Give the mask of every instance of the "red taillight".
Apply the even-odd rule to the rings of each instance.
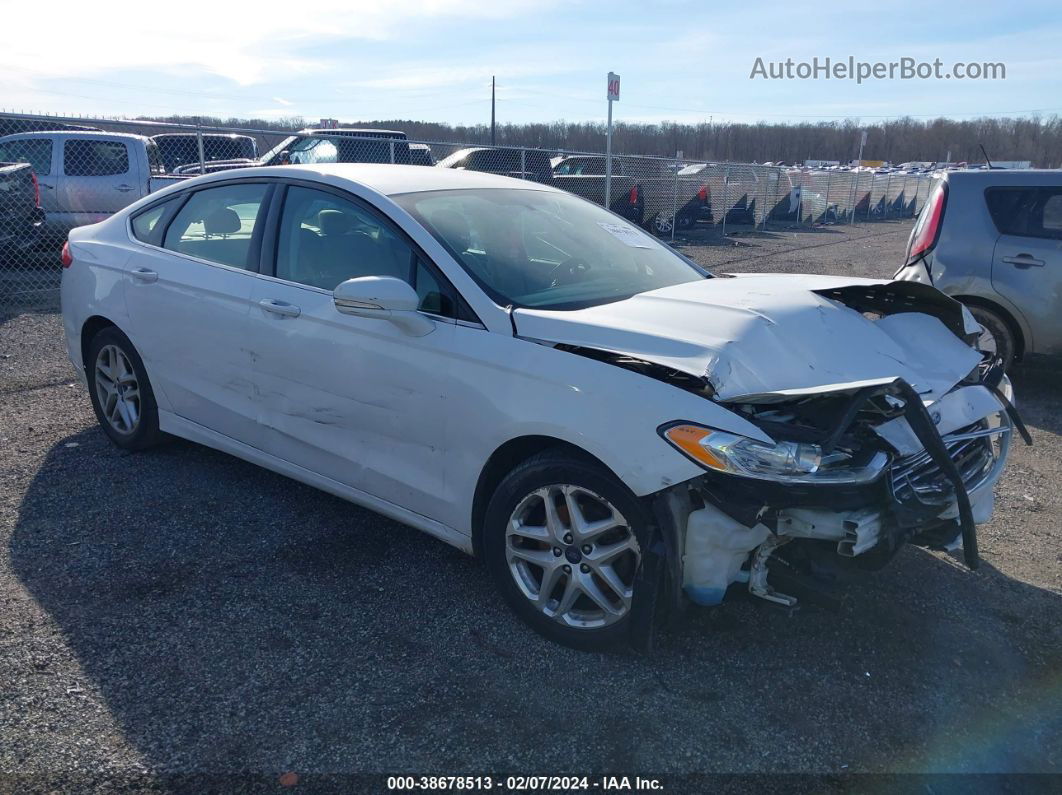
[[[73,264],[73,259],[70,251],[69,242],[64,242],[61,254],[61,261],[63,268],[68,268]]]
[[[35,172],[31,171],[31,176],[34,187],[35,193],[35,206],[38,207],[40,206],[40,187],[39,182],[37,176]]]
[[[636,186],[631,189],[629,196],[629,204],[633,205],[637,204],[638,200],[638,187]]]
[[[943,215],[947,199],[947,182],[942,182],[934,192],[920,215],[913,230],[906,260],[908,264],[930,252],[936,244],[939,237]]]
[[[708,200],[708,191],[707,186],[701,186],[700,190],[699,190],[697,195],[700,201],[705,202]]]

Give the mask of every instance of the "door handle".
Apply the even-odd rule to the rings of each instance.
[[[301,313],[301,309],[297,306],[279,300],[266,298],[259,301],[259,305],[264,311],[287,317],[298,317]]]
[[[146,284],[153,283],[158,280],[158,273],[146,268],[136,268],[131,273],[134,279]]]
[[[133,186],[132,186],[126,184],[122,184],[114,187],[115,190],[122,192],[128,192],[134,190]]]
[[[1036,258],[1027,253],[1023,253],[1016,256],[1010,257],[1003,257],[1002,262],[1014,265],[1019,268],[1040,267],[1045,266],[1045,260]]]
[[[48,189],[49,190],[53,190],[54,186],[50,184],[45,183],[38,181],[38,184],[40,188]]]

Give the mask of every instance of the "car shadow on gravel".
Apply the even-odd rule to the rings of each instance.
[[[549,644],[524,628],[501,604],[478,563],[435,540],[338,499],[208,449],[177,441],[146,453],[122,454],[95,428],[62,439],[48,453],[20,506],[9,552],[16,575],[51,618],[148,770],[186,772],[376,771],[381,772],[649,771],[1041,771],[1061,769],[1059,596],[1007,577],[988,564],[971,574],[949,556],[904,549],[891,567],[844,591],[839,608],[786,611],[743,599],[716,611],[691,612],[653,655],[580,653]]]

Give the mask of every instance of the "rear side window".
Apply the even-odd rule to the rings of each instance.
[[[986,191],[986,200],[990,213],[999,232],[1008,235],[1039,238],[1062,239],[1062,186],[1045,187],[1005,187],[991,188]]]
[[[264,219],[262,209],[270,186],[263,183],[245,183],[221,186],[195,192],[176,215],[166,231],[163,247],[184,254],[217,263],[248,270],[255,270],[257,263],[249,262],[255,228]]]
[[[129,161],[128,150],[124,142],[92,139],[71,139],[64,142],[64,173],[68,176],[108,176],[126,174],[129,170]]]
[[[0,143],[0,162],[29,163],[38,176],[45,176],[51,174],[52,158],[52,139],[40,138],[7,141],[9,142]]]

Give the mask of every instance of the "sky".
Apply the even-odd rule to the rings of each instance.
[[[1062,116],[1062,2],[1000,1],[759,2],[501,0],[312,0],[306,3],[187,1],[181,3],[0,0],[6,31],[29,30],[23,37],[7,33],[0,54],[0,107],[7,110],[113,116],[178,114],[267,118],[409,119],[468,124],[490,122],[490,76],[496,76],[498,122],[603,121],[606,114],[606,74],[611,70],[621,74],[621,98],[614,108],[615,119],[631,122],[815,121],[849,118],[872,122],[895,117]],[[941,59],[947,72],[954,62],[1003,62],[1006,80],[769,80],[749,78],[758,57],[765,62],[849,59],[862,62]]]

